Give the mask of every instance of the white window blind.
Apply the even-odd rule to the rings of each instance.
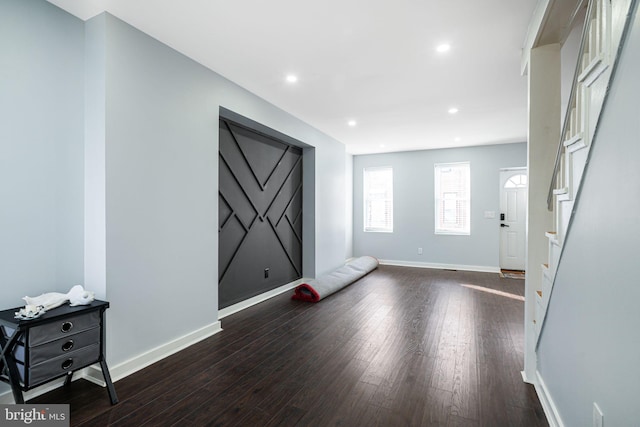
[[[363,190],[364,198],[364,232],[393,232],[393,171],[391,167],[364,168],[364,186]]]
[[[435,164],[435,234],[470,234],[470,166],[469,162],[459,163]]]

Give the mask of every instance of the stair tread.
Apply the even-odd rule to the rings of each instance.
[[[563,188],[558,188],[553,190],[553,194],[558,195],[564,194],[568,193],[569,190],[568,187],[561,187]]]
[[[549,239],[550,243],[555,245],[558,246],[560,245],[559,236],[558,238],[557,232],[553,231],[550,231],[545,233],[545,236]]]
[[[583,136],[583,132],[581,131],[577,133],[576,133],[567,139],[563,140],[563,145],[568,146],[572,145],[581,140],[582,140]]]

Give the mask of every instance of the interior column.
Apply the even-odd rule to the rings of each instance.
[[[525,299],[525,366],[524,375],[525,381],[532,383],[536,381],[536,359],[534,321],[536,299],[535,294],[541,287],[542,276],[541,265],[548,262],[548,240],[545,236],[545,232],[553,230],[553,214],[547,208],[547,197],[554,165],[557,148],[560,139],[561,125],[560,121],[561,91],[561,44],[551,44],[530,49],[528,65],[528,137],[527,162],[529,173],[529,181],[527,215],[527,241]]]

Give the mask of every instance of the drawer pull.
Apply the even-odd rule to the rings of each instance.
[[[71,339],[64,343],[61,348],[62,350],[62,351],[66,352],[70,350],[74,347],[74,341]]]
[[[71,330],[73,327],[73,323],[69,321],[65,322],[64,322],[61,327],[61,331],[65,333],[71,331]]]
[[[73,364],[73,360],[74,359],[70,358],[64,361],[61,366],[63,370],[67,370],[70,369]]]

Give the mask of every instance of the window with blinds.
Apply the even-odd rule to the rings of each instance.
[[[393,232],[393,171],[391,167],[364,168],[364,186],[363,190],[364,198],[364,232]]]
[[[435,164],[435,234],[461,234],[466,235],[470,234],[470,166],[469,162],[457,163]]]

